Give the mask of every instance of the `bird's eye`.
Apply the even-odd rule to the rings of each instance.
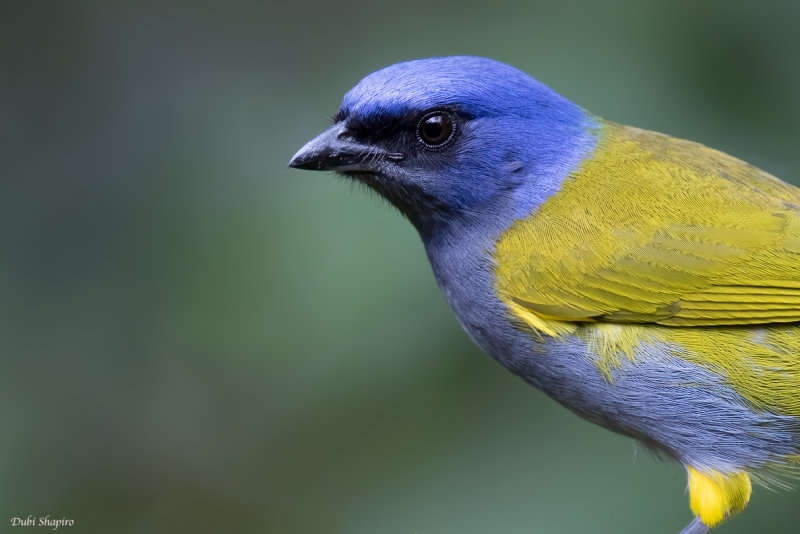
[[[447,143],[453,136],[455,129],[455,122],[451,114],[445,111],[436,111],[424,115],[419,122],[417,128],[417,135],[419,140],[425,145],[429,147],[440,147]]]

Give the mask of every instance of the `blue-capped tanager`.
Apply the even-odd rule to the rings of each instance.
[[[398,63],[368,75],[346,94],[331,127],[301,148],[288,165],[294,168],[335,171],[369,186],[394,204],[419,232],[438,283],[462,325],[473,341],[502,365],[584,418],[640,441],[683,464],[687,470],[690,506],[695,517],[683,532],[702,533],[744,510],[751,496],[751,482],[778,485],[800,459],[800,190],[745,162],[699,144],[607,121],[576,105],[528,75],[506,64],[479,57],[442,57]]]

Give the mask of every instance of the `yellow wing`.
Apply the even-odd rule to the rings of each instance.
[[[606,122],[596,151],[533,216],[517,221],[498,241],[495,254],[498,295],[516,311],[547,320],[657,323],[672,326],[735,325],[800,321],[800,190],[748,164],[696,143]]]

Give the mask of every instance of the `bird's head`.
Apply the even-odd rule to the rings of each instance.
[[[290,167],[315,170],[332,170],[362,182],[377,191],[403,212],[423,234],[440,223],[465,215],[518,210],[517,204],[542,200],[571,169],[585,144],[582,140],[594,120],[580,108],[526,74],[508,65],[485,58],[458,56],[415,60],[393,65],[368,75],[346,94],[331,127],[301,148],[289,163]]]

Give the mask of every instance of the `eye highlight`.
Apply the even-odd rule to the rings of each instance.
[[[455,129],[455,121],[451,113],[439,110],[427,113],[419,121],[417,127],[417,136],[419,141],[426,146],[432,148],[437,148],[443,146],[452,139]]]

